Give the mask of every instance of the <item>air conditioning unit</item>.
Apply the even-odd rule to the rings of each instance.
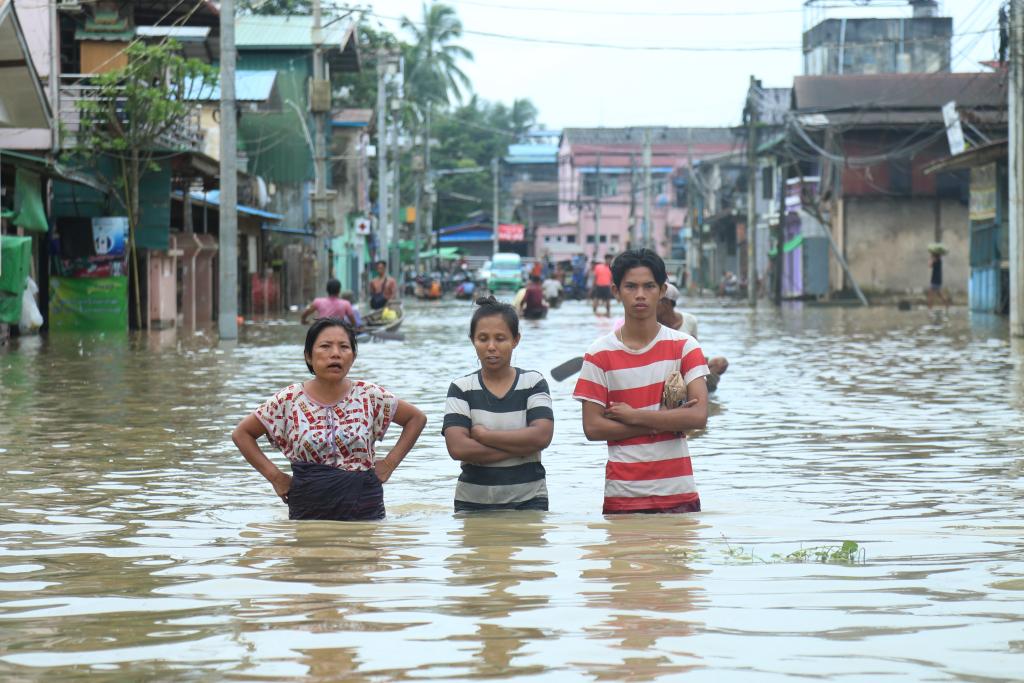
[[[67,12],[82,12],[82,5],[81,0],[57,0],[56,4],[58,11]]]

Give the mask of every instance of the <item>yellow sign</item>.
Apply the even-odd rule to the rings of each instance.
[[[406,206],[405,209],[405,223],[414,223],[416,219],[416,207],[412,206]]]

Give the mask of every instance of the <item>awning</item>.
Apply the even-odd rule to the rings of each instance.
[[[970,168],[990,163],[1007,157],[1009,148],[1007,139],[1002,139],[972,148],[960,153],[931,163],[923,169],[925,175],[941,172]]]
[[[0,0],[0,82],[3,86],[0,90],[0,127],[29,128],[51,128],[49,106],[35,69],[32,63],[30,53],[11,0]]]
[[[431,250],[424,251],[419,253],[419,258],[438,258],[442,260],[454,260],[459,259],[463,251],[460,247],[442,247]]]
[[[18,168],[22,168],[47,177],[54,178],[91,188],[100,192],[107,192],[108,188],[97,179],[89,174],[82,171],[72,169],[58,162],[39,156],[8,150],[0,150],[0,162],[8,163]]]
[[[49,227],[43,203],[40,178],[38,174],[20,168],[16,170],[15,189],[15,216],[12,223],[28,231],[48,232]]]

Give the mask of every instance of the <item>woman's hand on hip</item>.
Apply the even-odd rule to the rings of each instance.
[[[273,487],[275,492],[286,505],[288,502],[289,494],[292,482],[292,476],[280,471],[279,476],[276,476],[272,482]]]

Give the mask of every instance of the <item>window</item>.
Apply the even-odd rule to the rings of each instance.
[[[594,236],[592,235],[587,235],[586,239],[586,243],[589,244],[593,244],[594,242]]]
[[[607,235],[600,235],[600,243],[604,244],[607,243]]]
[[[774,177],[775,179],[774,167],[769,166],[762,168],[762,199],[770,200],[774,198]]]
[[[619,235],[616,234],[611,236],[611,242],[614,243],[618,243],[619,241]]]
[[[598,173],[586,173],[583,177],[583,194],[586,196],[597,196],[600,189],[600,197],[606,197],[615,196],[618,192],[618,176],[613,174]]]
[[[566,238],[567,243],[574,244],[576,241],[576,236],[574,235],[568,235]]]

